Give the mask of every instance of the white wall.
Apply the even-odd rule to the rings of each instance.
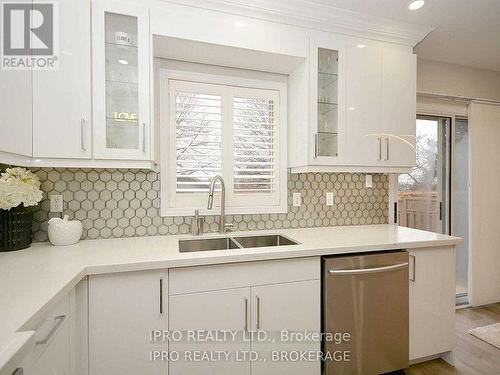
[[[500,106],[487,104],[471,103],[470,108],[469,127],[470,151],[470,179],[471,187],[470,202],[471,214],[470,263],[471,279],[469,292],[471,302],[474,306],[492,303],[500,301],[500,221],[500,195],[499,191],[500,179],[499,171],[500,161]]]
[[[441,94],[451,96],[476,98],[491,99],[500,101],[500,72],[485,70],[453,64],[431,61],[419,58],[417,65],[417,91],[420,93],[428,93]]]

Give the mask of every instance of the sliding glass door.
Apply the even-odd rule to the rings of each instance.
[[[469,219],[468,206],[469,177],[468,172],[468,121],[466,117],[456,117],[428,116],[418,115],[416,122],[416,165],[410,173],[398,175],[398,223],[403,226],[446,234],[452,234],[465,239],[457,248],[456,260],[457,280],[456,290],[457,304],[467,303],[468,283],[468,223]]]
[[[416,165],[410,173],[398,175],[398,223],[403,226],[440,233],[447,233],[449,228],[448,211],[449,174],[447,166],[449,161],[448,152],[448,143],[451,119],[446,117],[418,116],[416,128]]]
[[[452,159],[452,188],[451,203],[452,210],[451,233],[464,239],[457,247],[456,260],[457,303],[468,303],[468,267],[469,263],[468,232],[469,212],[468,208],[469,202],[468,198],[469,192],[469,175],[468,170],[469,158],[468,143],[469,139],[468,134],[468,122],[467,118],[457,117],[454,123],[452,142],[453,146]]]

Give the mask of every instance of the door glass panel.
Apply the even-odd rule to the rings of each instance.
[[[454,192],[453,205],[454,209],[453,222],[453,234],[464,239],[458,246],[457,244],[456,257],[456,261],[457,273],[456,278],[457,286],[456,290],[458,299],[463,303],[467,303],[468,283],[468,186],[469,182],[468,167],[468,159],[469,155],[468,148],[468,120],[465,118],[456,118],[454,134],[454,144],[453,176]]]
[[[106,13],[105,20],[106,37],[105,42],[106,67],[106,148],[123,149],[139,149],[138,97],[138,47],[137,42],[138,32],[137,17]]]
[[[446,147],[447,132],[451,122],[449,118],[443,118],[423,116],[418,116],[416,127],[416,165],[409,174],[399,174],[398,209],[398,221],[400,225],[418,229],[441,233],[447,233],[447,207],[448,175],[448,159]]]
[[[317,123],[316,156],[338,156],[338,51],[318,48],[318,82],[317,105]]]

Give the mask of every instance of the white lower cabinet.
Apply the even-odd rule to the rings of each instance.
[[[251,373],[260,375],[289,374],[320,374],[320,362],[312,361],[295,361],[292,352],[320,351],[320,344],[316,342],[298,341],[289,334],[303,331],[320,332],[320,280],[303,281],[270,285],[251,287],[252,315],[252,329],[262,330],[268,333],[270,341],[252,341],[252,350],[260,353],[267,361],[256,361],[251,363]],[[277,356],[279,351],[283,356]]]
[[[24,359],[20,367],[22,368],[25,375],[71,375],[71,370],[70,361],[72,348],[70,344],[70,333],[72,326],[72,315],[70,307],[70,302],[72,294],[65,296],[54,308],[32,324],[26,328],[35,331],[35,345],[33,349]]]
[[[54,336],[47,348],[33,365],[24,370],[24,375],[70,375],[70,364],[69,341],[69,325],[67,321],[64,321],[58,329],[58,332]]]
[[[448,352],[453,349],[455,331],[454,327],[455,317],[455,251],[453,247],[435,247],[437,248],[410,249],[410,288],[409,292],[410,308],[410,343],[409,352],[411,361]]]
[[[166,303],[167,273],[162,271],[139,271],[133,272],[89,276],[89,375],[105,375],[109,374],[132,375],[142,374],[155,375],[165,375],[167,371],[166,361],[150,361],[151,351],[167,351],[167,345],[161,342],[155,343],[150,342],[150,334],[152,330],[167,330],[167,308]]]
[[[204,351],[212,352],[219,351],[228,352],[231,359],[227,361],[170,361],[169,368],[169,375],[193,375],[212,373],[233,375],[244,374],[257,374],[318,375],[320,371],[320,362],[287,361],[287,354],[283,353],[283,360],[273,360],[272,351],[285,352],[310,350],[320,351],[320,342],[281,342],[280,331],[320,331],[320,271],[319,258],[306,258],[289,260],[269,261],[224,265],[194,267],[170,270],[169,279],[170,292],[169,301],[169,311],[170,331],[206,330],[211,331],[237,331],[236,340],[229,339],[224,342],[170,342],[170,351],[178,352],[184,358],[183,352]],[[244,352],[258,353],[259,360],[255,361],[243,357]],[[217,287],[218,290],[203,290]]]
[[[170,352],[178,352],[182,360],[169,362],[169,374],[199,375],[212,373],[220,375],[248,375],[250,370],[250,363],[246,361],[239,361],[234,354],[228,358],[224,357],[219,361],[206,361],[190,360],[189,356],[197,352],[226,352],[231,354],[250,350],[250,341],[244,339],[243,334],[247,332],[249,311],[250,292],[248,288],[238,288],[225,290],[211,291],[182,295],[169,296],[169,309],[170,331],[181,331],[196,330],[213,332],[218,331],[224,331],[239,332],[238,337],[220,342],[192,341],[170,342]]]

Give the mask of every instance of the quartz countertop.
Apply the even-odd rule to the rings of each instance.
[[[391,224],[358,226],[291,229],[229,233],[228,236],[279,234],[297,241],[299,245],[182,253],[178,249],[178,240],[193,237],[188,235],[139,237],[112,239],[84,240],[75,245],[58,247],[45,243],[35,243],[29,249],[0,254],[0,375],[3,366],[12,358],[16,351],[26,345],[32,335],[23,332],[29,323],[48,311],[61,298],[67,293],[85,276],[95,274],[213,264],[354,253],[393,249],[403,249],[453,245],[460,243],[460,238],[407,228]],[[207,234],[200,238],[220,237],[220,234]]]

